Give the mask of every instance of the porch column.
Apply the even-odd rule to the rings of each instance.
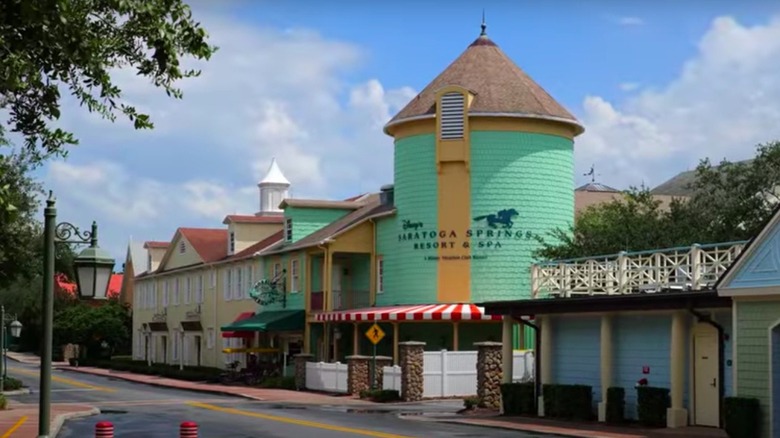
[[[323,258],[323,298],[323,311],[332,311],[332,300],[331,296],[332,294],[332,255],[329,247],[325,247]]]
[[[321,359],[323,362],[330,362],[331,338],[331,327],[330,323],[323,323],[323,343],[324,347],[323,356]]]
[[[393,364],[398,366],[400,362],[399,353],[399,323],[393,321],[392,325],[393,329]]]
[[[604,315],[601,317],[600,336],[600,369],[601,373],[600,377],[601,387],[601,400],[598,404],[598,421],[602,422],[606,422],[607,402],[607,394],[608,388],[612,385],[613,377],[613,353],[612,330],[612,315]]]
[[[540,370],[540,379],[542,385],[552,383],[552,345],[553,341],[552,324],[551,316],[546,315],[536,319],[541,319],[540,324],[540,346],[541,352],[536,353],[540,359],[541,363]],[[544,395],[542,389],[542,394],[539,398],[538,403],[538,416],[544,416]]]
[[[459,322],[457,321],[453,321],[453,346],[452,350],[454,351],[458,351],[460,349],[458,348],[459,342]]]
[[[686,427],[688,422],[687,412],[683,404],[683,396],[685,381],[686,345],[686,313],[679,311],[672,316],[670,359],[670,390],[671,406],[667,411],[667,427],[671,428]]]
[[[359,324],[357,323],[353,323],[353,350],[352,355],[357,356],[360,354],[359,351]]]
[[[311,325],[307,320],[304,325],[303,342],[303,354],[311,354]]]
[[[503,315],[502,326],[502,372],[503,370],[502,379],[502,383],[511,383],[513,378],[513,328],[514,322],[511,315]]]

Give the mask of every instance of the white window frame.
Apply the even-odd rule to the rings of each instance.
[[[196,304],[202,304],[204,301],[204,281],[203,274],[201,274],[196,277]]]
[[[180,278],[176,277],[173,281],[173,305],[177,307],[180,303]]]
[[[228,267],[222,271],[223,273],[223,297],[224,301],[229,301],[232,299],[231,288],[231,271]]]
[[[212,288],[216,288],[217,286],[217,273],[216,269],[212,269],[210,273],[210,287]]]
[[[292,258],[290,265],[290,293],[296,293],[300,292],[299,288],[300,266],[300,262],[298,258]]]
[[[376,270],[377,280],[376,291],[379,295],[384,292],[384,260],[381,256],[377,258],[376,263],[377,263]]]
[[[235,232],[230,230],[229,235],[228,250],[228,254],[232,255],[234,253],[235,249]]]
[[[284,240],[287,242],[291,242],[293,239],[293,219],[291,218],[285,218],[284,221]]]
[[[186,252],[186,243],[183,241],[182,240],[179,244],[179,253],[182,254]]]
[[[170,284],[167,280],[163,282],[163,287],[162,306],[163,308],[167,308],[169,304],[169,292]]]
[[[215,345],[215,330],[212,326],[207,329],[207,349],[213,349]]]
[[[275,262],[273,266],[272,279],[274,279],[278,278],[281,273],[282,269],[282,264],[279,262]]]
[[[172,350],[171,348],[172,356],[172,362],[177,362],[179,358],[180,337],[179,333],[174,331],[173,335],[170,338],[172,342]]]
[[[244,282],[243,267],[238,267],[234,270],[236,275],[236,290],[234,296],[235,299],[242,299],[244,294]]]
[[[185,305],[189,305],[192,301],[191,276],[187,276],[185,279],[185,286],[184,301]]]

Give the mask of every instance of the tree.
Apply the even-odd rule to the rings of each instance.
[[[742,240],[746,240],[758,234],[780,201],[780,141],[757,145],[756,157],[752,160],[734,163],[724,160],[717,166],[713,166],[709,159],[702,160],[697,168],[695,179],[689,188],[692,193],[689,199],[682,198],[674,200],[664,209],[647,188],[629,190],[619,199],[589,207],[575,218],[573,226],[568,229],[555,229],[546,236],[537,236],[541,247],[534,253],[539,259],[550,260],[614,254],[620,251],[633,251]]]
[[[88,110],[112,121],[121,113],[131,121],[136,129],[153,128],[149,115],[140,113],[132,106],[122,101],[122,91],[112,79],[112,71],[128,68],[149,79],[154,86],[161,88],[170,96],[181,98],[183,93],[175,86],[178,80],[199,75],[199,71],[183,69],[181,59],[189,56],[199,59],[209,59],[216,48],[207,44],[207,33],[192,18],[190,8],[180,0],[3,0],[0,4],[0,108],[9,112],[8,127],[0,126],[0,141],[7,140],[8,132],[19,133],[32,160],[38,162],[53,154],[65,155],[65,147],[79,143],[73,134],[54,125],[61,112],[61,92],[68,91]],[[6,197],[0,190],[0,203]]]
[[[110,299],[103,302],[97,303],[77,302],[65,308],[59,312],[55,321],[54,330],[56,334],[55,345],[62,345],[70,343],[86,347],[87,354],[92,357],[96,357],[103,349],[103,342],[107,344],[108,351],[124,351],[130,349],[131,342],[132,319],[128,308],[115,299]]]

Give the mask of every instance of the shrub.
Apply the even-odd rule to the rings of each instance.
[[[359,395],[361,399],[367,399],[376,402],[380,403],[391,402],[400,400],[400,392],[396,390],[374,389],[376,390],[367,390],[361,391]]]
[[[724,398],[724,428],[730,438],[750,438],[760,436],[761,413],[760,406],[758,399],[753,398],[731,397]]]
[[[593,417],[592,400],[592,387],[587,385],[575,385],[543,384],[544,408],[545,417],[581,420],[591,420]]]
[[[648,427],[665,427],[667,423],[666,412],[670,405],[669,389],[646,386],[641,386],[637,388],[637,411],[639,423]]]
[[[501,390],[503,410],[504,415],[537,415],[534,410],[535,402],[535,386],[534,382],[525,382],[523,383],[505,383],[500,386]]]
[[[464,398],[463,403],[464,401],[464,407],[467,409],[472,409],[483,406],[482,400],[479,397],[475,396],[470,396],[472,397],[468,397]]]
[[[154,364],[150,365],[145,361],[123,359],[116,357],[111,360],[101,360],[89,359],[85,361],[84,366],[91,366],[119,371],[141,374],[154,375],[169,378],[191,381],[217,381],[220,374],[224,371],[217,368],[192,366],[187,366],[180,370],[178,365],[160,364]]]
[[[11,377],[6,377],[4,380],[4,386],[3,384],[4,391],[13,391],[21,389],[23,387],[23,383],[21,380]]]
[[[0,410],[5,410],[7,409],[8,401],[6,397],[4,395],[0,394]]]
[[[606,409],[606,423],[621,423],[624,421],[625,405],[625,389],[621,387],[610,387],[607,391],[606,402],[607,400]]]
[[[295,377],[270,377],[272,378],[267,378],[260,383],[260,386],[264,388],[283,389],[292,390],[296,390]]]

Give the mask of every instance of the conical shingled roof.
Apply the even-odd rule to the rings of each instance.
[[[584,131],[578,120],[521,69],[491,40],[483,33],[468,48],[397,114],[388,123],[384,129],[403,120],[435,115],[436,92],[446,86],[455,85],[465,88],[475,95],[468,114],[475,115],[502,114],[559,120],[574,125],[577,134]]]

